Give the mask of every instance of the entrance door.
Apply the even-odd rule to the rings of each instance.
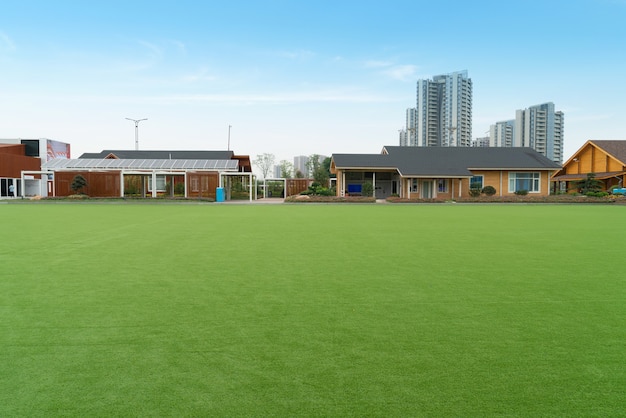
[[[433,185],[432,181],[422,181],[421,188],[421,198],[427,199],[431,199],[433,196],[432,185]]]

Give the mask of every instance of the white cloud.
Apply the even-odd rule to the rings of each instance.
[[[14,51],[17,49],[15,44],[10,37],[3,32],[0,31],[0,50],[5,49],[3,50]]]
[[[409,81],[416,80],[418,67],[414,65],[397,65],[389,68],[383,71],[384,74],[396,80],[403,81]]]
[[[387,97],[364,93],[341,92],[328,90],[327,91],[278,93],[274,94],[212,94],[182,95],[151,97],[143,97],[141,101],[155,102],[161,104],[184,103],[207,103],[241,105],[266,104],[319,103],[366,103],[389,102],[397,100],[395,97]]]
[[[150,51],[150,55],[153,59],[158,60],[162,59],[163,54],[161,49],[154,44],[151,43],[146,41],[140,40],[137,42],[144,47],[149,51]]]
[[[207,69],[202,69],[197,72],[193,74],[189,74],[182,77],[182,81],[188,83],[204,82],[209,81],[213,81],[217,80],[217,76],[211,75]]]
[[[365,68],[371,68],[380,70],[381,73],[395,80],[402,81],[411,81],[416,79],[417,77],[418,66],[409,64],[401,65],[391,61],[377,60],[370,60],[365,62]]]
[[[183,42],[175,40],[170,40],[169,42],[176,47],[181,54],[186,55],[187,55],[186,45]]]
[[[381,68],[390,67],[394,64],[391,62],[387,61],[371,60],[370,60],[365,62],[365,67],[368,68]]]
[[[302,50],[284,51],[280,51],[276,54],[281,57],[290,59],[295,60],[307,60],[312,58],[316,55],[313,51],[301,49]]]

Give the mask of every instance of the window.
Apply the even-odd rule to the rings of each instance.
[[[531,193],[536,193],[540,192],[540,182],[541,174],[538,172],[510,172],[509,175],[509,192],[514,193],[518,191],[525,190]]]
[[[161,175],[160,176],[156,176],[156,190],[159,191],[164,192],[166,189],[166,180],[165,176]],[[148,190],[152,192],[152,178],[150,175],[148,178]]]
[[[411,192],[417,192],[418,190],[418,180],[416,179],[412,179],[412,183]]]
[[[482,190],[483,186],[483,176],[481,175],[476,175],[478,176],[473,176],[470,180],[470,188],[477,188]]]
[[[438,192],[441,193],[447,193],[448,191],[448,180],[446,179],[438,179]]]
[[[199,184],[198,177],[196,176],[190,178],[190,188],[192,192],[199,192]]]

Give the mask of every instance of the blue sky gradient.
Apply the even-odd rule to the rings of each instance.
[[[266,152],[291,161],[294,155],[379,152],[383,145],[396,145],[407,107],[415,106],[416,80],[466,69],[473,82],[473,138],[484,136],[493,122],[515,118],[515,110],[550,101],[565,113],[565,159],[569,158],[587,139],[626,139],[621,121],[626,113],[626,85],[622,73],[626,65],[626,0],[458,1],[238,1],[219,2],[175,1],[97,1],[3,1],[0,11],[0,138],[48,138],[71,143],[73,157],[106,149],[134,149],[134,124],[124,118],[149,118],[139,125],[140,149],[226,149],[231,124],[231,150],[253,157]]]

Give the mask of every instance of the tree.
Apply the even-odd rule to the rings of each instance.
[[[262,176],[264,179],[268,177],[268,174],[273,167],[275,160],[275,155],[268,153],[258,154],[256,159],[252,163],[257,166],[261,170]]]
[[[88,185],[86,179],[81,175],[79,174],[74,177],[70,186],[73,191],[78,194],[82,192],[82,189]]]
[[[321,160],[321,156],[317,154],[314,154],[309,157],[306,165],[309,172],[310,177],[314,177],[312,178],[323,187],[328,187],[328,181],[330,177],[329,171],[325,168],[324,164],[324,160]]]
[[[583,194],[591,193],[595,193],[602,190],[603,183],[595,178],[595,173],[588,173],[586,178],[577,182],[576,181],[576,186],[580,191]]]
[[[336,176],[335,174],[331,174],[330,168],[332,160],[332,158],[330,157],[326,157],[323,162],[323,166],[324,168],[327,172],[329,176],[329,178],[335,178]]]
[[[303,173],[299,170],[296,170],[294,174],[294,177],[297,178],[303,178],[305,177]]]
[[[293,164],[286,160],[281,160],[279,164],[281,176],[283,178],[290,178],[292,177],[293,169]]]

